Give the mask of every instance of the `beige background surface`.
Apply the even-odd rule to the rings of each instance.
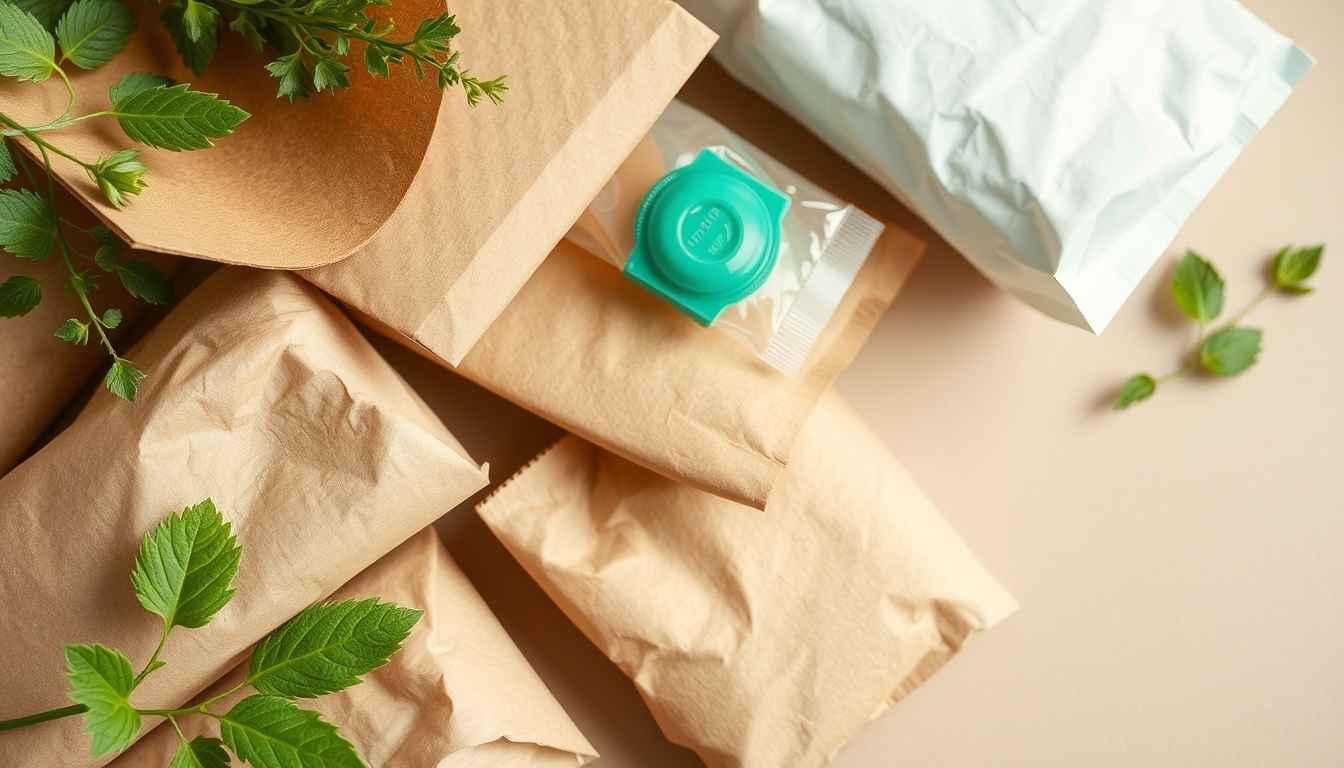
[[[1045,318],[1000,293],[900,207],[793,124],[706,64],[682,95],[834,191],[861,200],[931,240],[931,253],[839,386],[1024,608],[981,638],[923,688],[863,731],[836,759],[834,766],[1151,767],[1344,766],[1344,657],[1339,650],[1344,628],[1344,211],[1344,3],[1339,0],[1257,0],[1247,5],[1321,61],[1182,231],[1170,251],[1100,340]],[[663,740],[630,684],[571,626],[464,506],[438,524],[452,551],[523,650],[612,768],[697,766],[694,755]],[[1171,306],[1165,287],[1176,255],[1191,246],[1215,261],[1229,282],[1229,307],[1238,308],[1262,287],[1264,264],[1283,243],[1327,242],[1316,295],[1272,298],[1251,317],[1267,334],[1261,364],[1237,379],[1190,378],[1166,386],[1154,400],[1120,415],[1107,410],[1121,381],[1135,371],[1175,369],[1192,337]],[[386,342],[378,347],[417,385],[478,460],[489,461],[498,483],[560,431]]]

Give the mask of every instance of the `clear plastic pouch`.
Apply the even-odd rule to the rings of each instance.
[[[881,234],[883,225],[851,204],[837,198],[740,138],[712,118],[678,101],[673,101],[568,233],[568,238],[620,269],[629,277],[693,318],[731,336],[787,376],[796,375]]]

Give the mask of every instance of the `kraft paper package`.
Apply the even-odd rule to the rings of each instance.
[[[917,264],[925,244],[898,227],[888,224],[796,377],[785,376],[727,335],[705,328],[641,288],[573,242],[561,242],[456,369],[467,378],[606,449],[681,482],[763,510],[801,427],[828,384],[850,362]],[[360,320],[432,359],[438,358],[366,315]]]
[[[662,478],[571,435],[537,458],[477,507],[482,519],[579,628],[633,680],[668,739],[695,750],[710,768],[814,768],[824,765],[861,727],[929,678],[960,649],[970,634],[993,625],[1016,609],[1012,597],[987,573],[880,442],[832,390],[822,399],[801,435],[767,512],[753,510]]]
[[[988,0],[681,0],[684,6],[723,36],[713,54],[729,73],[780,105],[917,213],[1000,287],[1053,317],[1100,334],[1194,209],[1283,102],[1315,61],[1234,0],[1087,0],[1065,3]]]
[[[687,79],[715,41],[715,35],[670,0],[454,0],[458,23],[472,35],[468,51],[473,72],[507,72],[510,90],[503,105],[469,109],[457,99],[445,99],[426,159],[395,215],[364,248],[339,264],[303,273],[319,287],[425,347],[451,364],[458,364],[540,264]]]
[[[90,119],[45,135],[61,148],[88,162],[122,149],[137,149],[148,167],[145,190],[120,211],[109,204],[82,167],[56,155],[51,160],[60,183],[132,246],[144,250],[261,267],[292,269],[335,262],[363,244],[387,221],[404,197],[430,144],[442,100],[463,100],[460,92],[441,93],[431,79],[418,81],[411,66],[392,67],[388,79],[372,77],[357,63],[347,75],[352,88],[291,102],[276,95],[277,80],[264,69],[277,52],[256,53],[244,37],[221,26],[217,51],[200,77],[185,66],[160,18],[164,6],[157,3],[127,3],[135,14],[135,29],[125,50],[108,64],[89,71],[63,63],[76,96],[76,115],[110,109],[109,88],[129,72],[152,72],[224,98],[252,115],[233,134],[217,140],[213,148],[182,152],[154,149],[129,140],[110,117]],[[56,75],[39,84],[0,78],[0,110],[24,124],[39,125],[60,116],[69,98],[62,78]],[[397,0],[396,17],[402,23],[443,14],[444,0]],[[30,142],[16,141],[35,160],[42,162]],[[342,214],[333,216],[330,203],[301,202],[339,200]],[[351,51],[357,62],[362,55],[357,42]],[[464,123],[459,131],[477,130]]]
[[[62,643],[101,643],[121,650],[136,664],[145,664],[159,640],[161,622],[138,604],[129,576],[143,534],[172,513],[210,497],[225,518],[243,550],[232,601],[204,628],[173,631],[163,651],[164,672],[147,678],[132,700],[146,708],[179,707],[239,663],[253,644],[303,608],[330,595],[351,578],[485,485],[487,478],[448,431],[342,314],[315,289],[289,273],[226,268],[197,288],[131,353],[148,375],[132,405],[101,389],[73,424],[0,481],[0,537],[9,547],[0,562],[0,629],[8,659],[0,668],[0,720],[67,705]],[[91,766],[90,741],[76,718],[0,733],[0,765]]]
[[[483,768],[494,767],[562,768],[586,764],[596,757],[595,751],[573,725],[440,542],[433,529],[427,528],[369,567],[328,598],[332,601],[373,598],[427,611],[401,649],[388,664],[366,675],[360,685],[300,703],[336,725],[369,765],[384,768]],[[115,768],[166,768],[180,744],[177,734],[166,724],[159,726],[111,764]],[[226,692],[246,679],[246,660],[204,693],[205,697]],[[205,718],[180,719],[188,740],[199,734],[218,735]],[[247,689],[220,700],[219,709],[226,709],[249,693]]]

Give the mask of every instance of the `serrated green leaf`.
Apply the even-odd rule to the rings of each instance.
[[[255,768],[367,768],[350,743],[340,736],[336,726],[322,721],[318,713],[298,708],[292,701],[274,696],[255,695],[243,699],[226,714],[219,716],[223,741],[235,755]]]
[[[116,117],[124,132],[133,140],[148,146],[172,150],[206,149],[214,145],[210,140],[228,135],[250,115],[215,94],[189,90],[187,83],[174,86],[159,86],[132,93],[114,104],[110,113]]]
[[[56,70],[54,38],[39,20],[13,3],[6,0],[0,3],[0,75],[41,83]]]
[[[215,53],[218,43],[217,29],[202,35],[199,39],[193,40],[188,34],[185,21],[185,6],[179,2],[166,6],[161,16],[161,20],[174,38],[177,49],[184,62],[197,76],[201,76]]]
[[[373,45],[367,45],[365,49],[365,63],[367,71],[371,74],[385,78],[389,77],[389,68],[385,57],[377,46]]]
[[[117,0],[76,0],[58,22],[55,31],[64,58],[87,70],[106,64],[125,48],[134,24],[133,14],[130,9]]]
[[[0,184],[10,181],[17,173],[17,168],[6,139],[0,137]]]
[[[83,293],[88,294],[98,290],[99,286],[98,275],[90,269],[77,273],[71,274],[63,279],[63,284],[67,294]]]
[[[1314,274],[1319,265],[1324,245],[1295,249],[1287,246],[1275,256],[1272,268],[1274,281],[1277,287],[1296,293],[1310,292],[1310,288],[1301,284]]]
[[[1206,324],[1216,318],[1222,312],[1224,295],[1224,282],[1210,263],[1191,250],[1187,252],[1178,265],[1172,280],[1171,289],[1175,301],[1185,314],[1198,322]]]
[[[174,84],[171,79],[160,75],[144,72],[129,72],[116,83],[109,88],[110,100],[115,103],[135,93],[148,88],[162,86],[170,86]]]
[[[54,334],[58,338],[73,344],[83,345],[87,343],[89,335],[89,327],[87,323],[81,322],[75,319],[69,319],[62,324]]]
[[[317,91],[342,89],[351,87],[345,73],[351,69],[334,57],[322,56],[317,59],[313,74],[313,84]]]
[[[183,27],[188,37],[194,42],[198,42],[208,35],[217,36],[220,18],[219,11],[210,3],[197,0],[187,0],[183,13]]]
[[[157,305],[170,305],[175,302],[171,283],[163,272],[153,265],[132,257],[119,264],[115,264],[114,268],[120,278],[123,285],[131,295]]]
[[[1115,410],[1122,410],[1136,403],[1147,399],[1153,395],[1157,386],[1157,382],[1152,376],[1145,374],[1138,374],[1126,381],[1119,396],[1113,408]]]
[[[118,235],[100,222],[89,231],[91,238],[99,245],[95,254],[95,264],[106,272],[111,272],[116,268],[115,260],[128,246]]]
[[[414,42],[429,41],[441,44],[446,44],[462,31],[455,23],[455,17],[445,13],[437,17],[421,21],[412,37]]]
[[[137,369],[131,361],[116,357],[103,382],[111,392],[118,397],[129,402],[134,402],[137,395],[139,382],[146,378],[145,374]]]
[[[44,29],[50,31],[54,30],[59,18],[63,15],[71,0],[13,0],[14,4],[37,19]]]
[[[101,319],[103,326],[109,329],[116,328],[121,322],[123,317],[122,313],[119,309],[109,308],[104,313]]]
[[[229,24],[229,29],[244,36],[257,52],[263,51],[264,43],[252,14],[245,11],[239,11],[238,15]]]
[[[129,702],[128,697],[132,689],[134,676],[128,660],[119,652],[96,643],[95,645],[66,645],[67,679],[72,687],[70,698],[88,708],[84,715],[86,732],[92,736],[92,757],[98,757],[120,751],[133,741],[141,726],[141,716]]]
[[[279,79],[277,90],[277,97],[287,97],[292,102],[308,95],[312,87],[312,76],[301,57],[300,52],[281,56],[274,61],[266,65],[267,71],[274,77]]]
[[[358,683],[361,676],[385,664],[398,650],[423,612],[371,599],[310,606],[284,624],[260,643],[252,655],[248,683],[262,693],[289,698],[307,698],[338,691]]]
[[[19,258],[37,261],[46,259],[51,253],[55,245],[56,230],[51,203],[44,197],[27,190],[0,190],[0,248]]]
[[[241,551],[231,529],[208,499],[172,516],[158,525],[154,532],[145,534],[131,577],[139,602],[149,611],[163,618],[166,628],[177,626],[192,628],[204,626],[232,597],[234,592],[230,585],[238,569]]]
[[[230,768],[229,756],[224,750],[222,741],[211,737],[198,736],[190,742],[181,741],[179,749],[169,764],[169,768]]]
[[[1242,372],[1254,364],[1261,349],[1262,332],[1258,329],[1235,326],[1222,329],[1208,337],[1200,347],[1201,362],[1207,369],[1218,375],[1229,376]]]
[[[40,282],[30,277],[15,275],[7,279],[0,287],[0,317],[10,318],[25,315],[33,309],[40,303],[42,295]]]

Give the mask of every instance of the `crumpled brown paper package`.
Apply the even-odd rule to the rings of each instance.
[[[473,32],[468,53],[475,72],[508,72],[510,89],[503,107],[470,111],[455,99],[445,100],[434,142],[400,209],[369,244],[342,263],[304,274],[318,286],[429,349],[448,362],[457,365],[522,286],[667,105],[716,40],[715,35],[670,0],[454,0],[461,25]]]
[[[307,268],[339,260],[364,243],[386,222],[405,195],[428,149],[443,96],[431,78],[417,80],[411,66],[393,66],[388,80],[369,76],[362,66],[362,46],[352,44],[351,88],[291,102],[276,97],[276,80],[263,68],[277,53],[257,54],[243,37],[221,26],[218,50],[200,78],[183,65],[172,38],[159,19],[163,4],[131,1],[137,24],[126,49],[110,63],[89,72],[64,64],[77,95],[76,115],[110,108],[108,88],[129,71],[150,71],[222,96],[252,115],[232,135],[216,140],[214,149],[185,152],[150,149],[127,139],[112,118],[96,118],[44,135],[48,140],[88,162],[119,149],[139,149],[147,166],[146,189],[121,211],[110,206],[82,168],[58,156],[52,162],[61,182],[134,247],[146,250],[270,268]],[[56,75],[40,85],[0,78],[0,110],[30,126],[44,123],[60,114],[69,99],[62,80]],[[395,18],[404,23],[444,13],[444,0],[395,0]],[[460,133],[484,130],[464,118],[453,127]],[[456,90],[446,98],[465,101]],[[413,24],[393,34],[410,34]],[[464,42],[475,32],[463,31]]]
[[[801,427],[826,387],[853,358],[920,259],[925,243],[889,224],[795,379],[777,372],[727,335],[703,327],[631,282],[605,262],[569,241],[560,244],[457,369],[462,375],[598,445],[681,482],[763,510]],[[403,343],[407,340],[363,315],[359,319]]]
[[[427,611],[399,652],[388,664],[365,676],[362,683],[337,693],[299,702],[301,707],[318,710],[328,722],[335,723],[368,764],[380,768],[448,768],[500,766],[570,767],[588,763],[597,755],[540,680],[431,529],[427,528],[348,582],[330,600],[376,598]],[[164,723],[112,763],[113,768],[166,768],[180,744],[176,733]],[[224,693],[247,678],[246,660],[202,695]],[[218,729],[203,717],[181,719],[188,740],[201,733],[218,736]],[[253,691],[247,689],[220,700],[216,708],[222,712]]]
[[[234,667],[252,644],[307,605],[327,597],[356,574],[481,488],[487,478],[441,423],[340,312],[316,290],[289,273],[226,268],[195,290],[132,353],[137,362],[152,372],[133,405],[100,390],[74,424],[0,481],[0,538],[7,546],[0,563],[0,634],[7,659],[0,667],[0,720],[67,705],[62,644],[99,642],[122,650],[137,668],[146,663],[158,640],[162,623],[138,604],[129,577],[142,535],[171,513],[210,496],[232,527],[243,550],[234,599],[204,628],[173,631],[162,654],[167,667],[146,679],[132,700],[146,709],[179,706]],[[91,743],[75,717],[0,734],[0,766],[89,766]]]
[[[480,504],[477,510],[511,552],[586,635],[632,678],[669,740],[693,748],[711,768],[812,768],[825,764],[859,728],[923,682],[954,654],[972,632],[991,626],[1016,608],[1014,601],[977,561],[890,454],[833,391],[824,397],[803,431],[767,514],[750,509],[664,479],[569,435]]]

